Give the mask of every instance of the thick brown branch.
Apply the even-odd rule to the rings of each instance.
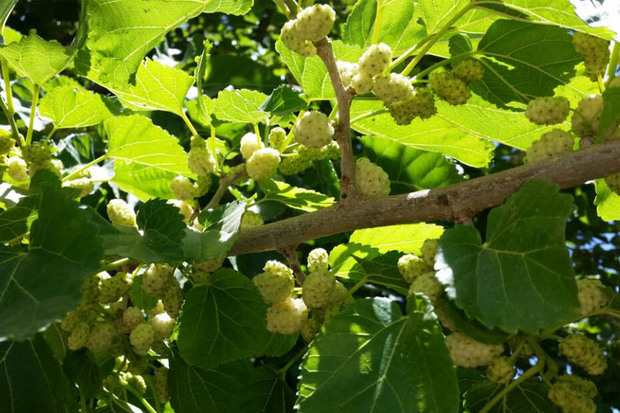
[[[340,163],[341,167],[341,175],[340,179],[341,193],[341,200],[350,199],[355,195],[355,161],[352,148],[350,128],[350,110],[351,104],[354,94],[346,90],[343,84],[337,65],[330,40],[326,38],[314,44],[317,49],[317,54],[323,61],[327,69],[335,92],[338,105],[338,124],[336,125],[334,137],[340,147],[341,159]]]
[[[283,246],[297,245],[305,241],[352,230],[399,224],[445,220],[456,222],[472,217],[479,212],[502,203],[526,182],[535,179],[548,178],[563,188],[573,187],[590,180],[620,173],[620,140],[602,145],[599,145],[539,164],[523,166],[442,188],[380,198],[360,198],[343,208],[335,206],[312,213],[245,230],[230,252],[230,256],[278,249]]]

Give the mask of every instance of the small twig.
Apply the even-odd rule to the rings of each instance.
[[[204,209],[212,209],[216,208],[219,204],[222,198],[230,186],[240,179],[248,175],[244,167],[232,170],[230,174],[220,179],[219,185],[217,190],[213,197]]]
[[[328,38],[315,43],[317,54],[324,63],[327,68],[336,96],[338,105],[338,122],[335,128],[335,132],[334,137],[340,146],[341,158],[340,162],[341,168],[341,175],[340,179],[341,193],[340,200],[343,201],[355,197],[355,160],[352,147],[350,127],[350,107],[355,93],[350,90],[345,89],[337,65],[331,42]]]
[[[297,283],[301,286],[305,279],[305,275],[301,268],[296,252],[297,246],[290,246],[288,247],[283,247],[279,249],[279,252],[283,254],[287,259],[289,263],[290,268],[292,269],[296,279]]]

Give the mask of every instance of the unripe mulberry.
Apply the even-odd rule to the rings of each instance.
[[[144,355],[147,354],[153,343],[155,339],[155,334],[152,326],[148,323],[141,323],[134,328],[131,332],[129,337],[131,345],[136,353],[140,355]]]
[[[472,368],[488,365],[493,359],[501,355],[504,349],[502,344],[492,345],[479,342],[460,332],[454,332],[446,337],[445,342],[456,365],[461,367]]]
[[[144,322],[144,316],[141,309],[134,307],[127,307],[123,313],[122,322],[122,329],[125,334],[129,333],[138,325]]]
[[[331,30],[334,24],[336,16],[335,11],[328,5],[316,4],[312,6],[304,9],[297,15],[296,24],[296,28],[300,36],[306,40],[316,42],[326,37]]]
[[[417,256],[410,254],[408,254],[401,257],[398,261],[397,265],[399,271],[407,283],[411,283],[420,276],[425,273],[430,269],[423,259]]]
[[[253,278],[254,283],[266,303],[271,304],[285,300],[289,298],[293,292],[294,286],[294,280],[292,270],[283,264],[273,261],[269,261],[273,264],[276,263],[280,265],[266,265],[263,273],[258,275]]]
[[[112,277],[101,277],[100,289],[99,302],[103,304],[109,304],[117,301],[127,293],[131,287],[132,281],[126,272],[119,272]]]
[[[436,253],[440,242],[436,239],[428,239],[424,241],[424,242],[421,248],[422,257],[427,265],[432,269],[434,266]]]
[[[296,140],[300,143],[311,148],[319,148],[325,146],[331,141],[334,134],[334,129],[329,119],[324,113],[317,111],[309,111],[297,120],[293,132]]]
[[[597,135],[601,115],[603,110],[603,99],[601,95],[589,95],[581,99],[571,119],[571,128],[574,133],[583,138],[591,138]]]
[[[300,144],[297,150],[300,157],[305,160],[309,161],[320,160],[327,158],[328,154],[328,146],[324,146],[319,148],[311,148]]]
[[[564,97],[540,97],[530,101],[527,106],[525,112],[525,116],[532,122],[539,125],[550,125],[562,123],[568,115],[570,108],[570,102]]]
[[[300,299],[289,298],[284,301],[278,302],[269,307],[267,311],[267,328],[270,332],[287,335],[289,334],[293,334],[301,330],[303,321],[307,316],[307,308],[303,301]]]
[[[316,271],[309,274],[304,281],[302,287],[302,299],[309,308],[323,308],[327,306],[331,303],[331,296],[336,287],[336,281],[335,277],[331,271]]]
[[[112,346],[115,336],[117,336],[117,330],[115,326],[110,323],[103,323],[101,324],[96,324],[91,330],[88,339],[87,345],[89,349],[95,353],[99,353],[108,350]]]
[[[176,199],[187,201],[196,197],[196,189],[190,179],[184,176],[177,176],[170,181],[170,187]]]
[[[135,227],[137,226],[136,221],[136,217],[135,213],[131,207],[124,201],[120,199],[114,199],[108,202],[107,209],[107,213],[108,217],[113,224],[122,226]]]
[[[592,399],[597,393],[596,387],[593,383],[576,376],[571,376],[565,375],[559,377],[549,390],[548,397],[554,404],[561,408],[563,413],[595,413],[596,407]]]
[[[388,109],[395,122],[400,125],[409,125],[417,116],[421,119],[427,119],[433,116],[437,111],[434,98],[433,96],[427,88],[417,88],[412,96],[405,100],[399,101],[388,105]]]
[[[246,163],[246,170],[250,178],[257,180],[269,179],[274,176],[278,168],[280,161],[280,156],[277,150],[270,148],[256,150]]]
[[[86,196],[91,193],[94,189],[94,183],[88,178],[81,178],[77,179],[71,180],[63,182],[62,187],[76,189],[80,191],[77,197],[81,198]]]
[[[436,72],[431,74],[430,79],[430,86],[432,91],[443,100],[453,105],[458,105],[465,104],[469,99],[471,95],[467,83],[460,79],[450,72]]]
[[[352,79],[359,71],[359,67],[358,64],[349,62],[339,61],[338,60],[337,65],[341,78],[343,84],[345,88],[351,85]]]
[[[578,297],[580,305],[579,313],[581,316],[585,316],[596,311],[605,306],[609,303],[609,298],[602,283],[598,280],[592,279],[581,279],[577,281],[578,291]]]
[[[60,177],[62,176],[62,170],[64,166],[61,160],[57,159],[52,159],[41,162],[29,163],[28,173],[30,177],[34,177],[37,171],[42,170],[46,170],[51,172]]]
[[[306,159],[302,158],[299,154],[292,154],[292,155],[284,157],[282,161],[279,166],[279,170],[282,175],[294,175],[299,173],[303,171],[311,166],[311,162]]]
[[[610,58],[609,41],[602,39],[580,32],[575,32],[572,41],[575,51],[581,55],[585,64],[587,74],[592,81],[597,81],[599,75],[604,75],[607,66]]]
[[[607,177],[604,180],[608,187],[615,193],[619,195],[620,195],[620,172],[619,174],[615,174]]]
[[[0,156],[8,154],[14,147],[15,145],[15,140],[13,139],[9,136],[4,135],[0,135]]]
[[[290,49],[303,57],[311,57],[316,55],[316,48],[313,43],[303,37],[296,25],[297,21],[296,20],[292,20],[285,23],[282,28],[280,34],[280,38],[283,44],[287,46]]]
[[[452,72],[456,77],[460,79],[466,83],[470,83],[481,80],[484,73],[484,69],[481,63],[475,60],[471,59],[467,59],[460,62],[453,68]]]
[[[304,341],[308,342],[312,341],[319,331],[321,327],[315,316],[311,318],[304,318],[301,329],[301,334]]]
[[[155,381],[155,389],[154,393],[157,400],[160,404],[165,404],[169,400],[168,385],[168,369],[164,367],[161,367],[156,370]]]
[[[241,138],[240,145],[240,151],[244,159],[249,159],[252,155],[256,151],[263,148],[264,146],[255,133],[247,133]]]
[[[310,251],[307,258],[307,267],[309,272],[322,271],[327,271],[329,266],[328,261],[328,254],[326,250],[322,248],[317,248]]]
[[[509,383],[512,379],[514,377],[515,371],[513,363],[511,363],[507,357],[499,357],[492,360],[487,368],[486,373],[488,379],[496,383],[503,385]]]
[[[531,164],[541,162],[565,153],[571,152],[573,148],[574,142],[573,137],[567,132],[560,129],[554,129],[549,132],[544,133],[538,141],[533,142],[531,147],[526,151],[525,162]]]
[[[240,227],[241,229],[245,229],[260,226],[264,224],[264,221],[260,214],[248,210],[244,214],[241,220]]]
[[[214,171],[216,166],[216,161],[211,152],[205,147],[192,147],[188,154],[188,165],[189,169],[197,175],[202,176],[207,175]]]
[[[396,73],[392,73],[388,75],[375,77],[372,92],[387,105],[408,99],[413,96],[413,89],[410,78]]]
[[[61,322],[61,329],[67,332],[71,332],[76,326],[79,322],[82,317],[82,313],[81,315],[78,311],[72,311],[66,314],[66,315]]]
[[[36,163],[37,164],[41,164],[52,159],[52,154],[51,147],[44,143],[36,142],[32,144],[23,148],[22,153],[24,160],[30,164]]]
[[[603,373],[606,368],[607,364],[605,357],[601,348],[596,342],[580,334],[571,334],[560,342],[559,348],[561,353],[565,355],[569,362],[582,367],[591,375],[598,375]]]
[[[122,378],[133,388],[140,394],[145,394],[147,387],[146,383],[144,379],[141,375],[135,375],[131,373],[127,372],[122,374]]]
[[[408,292],[409,295],[416,293],[420,293],[424,295],[429,298],[432,303],[436,302],[444,293],[444,289],[441,283],[437,279],[434,272],[428,272],[416,278],[412,283]]]
[[[210,273],[215,271],[221,267],[223,263],[226,258],[226,254],[222,254],[222,255],[216,258],[208,260],[203,261],[199,263],[193,263],[194,267],[199,270]]]
[[[16,156],[8,157],[7,166],[8,164],[7,174],[10,178],[18,182],[22,182],[29,179],[28,168],[27,163],[22,159]]]
[[[374,83],[373,78],[369,75],[364,72],[360,71],[351,78],[351,86],[355,90],[357,94],[365,94],[370,93],[373,89]]]
[[[178,317],[183,301],[183,296],[181,287],[177,279],[172,275],[169,278],[168,287],[164,293],[162,300],[165,310],[171,317],[176,319]]]
[[[142,276],[142,282],[141,287],[144,292],[151,296],[158,296],[163,294],[167,289],[169,278],[173,271],[171,267],[166,264],[151,264]]]
[[[356,162],[356,167],[355,188],[359,195],[372,197],[387,196],[390,192],[390,183],[388,174],[380,167],[372,162],[367,158],[359,158]]]
[[[388,70],[392,60],[392,52],[390,47],[383,43],[372,45],[366,50],[359,60],[359,71],[371,77],[384,73]]]
[[[67,345],[70,350],[76,351],[83,347],[87,345],[89,337],[90,328],[87,322],[80,322],[73,328],[69,337]]]
[[[194,213],[194,209],[189,202],[175,199],[167,200],[167,203],[179,209],[179,214],[183,216],[184,222],[188,223]]]
[[[155,339],[158,340],[168,339],[172,334],[173,331],[176,324],[176,320],[172,318],[165,312],[154,316],[150,318],[149,323],[153,329],[155,335]]]
[[[274,149],[279,150],[286,138],[287,134],[285,130],[280,127],[275,127],[269,132],[268,140],[270,147]]]

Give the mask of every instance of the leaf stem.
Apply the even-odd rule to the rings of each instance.
[[[544,360],[539,359],[535,365],[526,371],[518,378],[509,384],[492,398],[484,407],[479,413],[488,413],[494,405],[498,402],[503,398],[516,387],[528,379],[532,377],[541,371],[544,364]]]
[[[28,129],[26,139],[26,146],[31,146],[34,129],[34,123],[36,115],[36,111],[38,104],[39,95],[41,88],[39,85],[35,85],[33,89],[33,96],[31,109]]]
[[[25,146],[25,142],[23,136],[20,134],[16,123],[14,117],[15,112],[13,102],[13,98],[12,91],[10,83],[10,77],[6,60],[4,58],[0,58],[0,64],[4,86],[5,91],[7,96],[7,100],[6,104],[0,97],[0,106],[5,114],[9,122],[12,132],[13,137],[18,143],[21,147]]]
[[[348,290],[349,295],[352,297],[355,292],[362,287],[367,283],[369,279],[369,275],[364,275],[353,287]]]
[[[131,262],[132,261],[128,258],[124,258],[117,260],[102,266],[101,271],[105,271],[112,270],[116,269]]]
[[[185,113],[182,110],[181,115],[181,117],[189,129],[192,134],[192,136],[196,138],[200,137],[199,133],[198,132],[193,125]]]
[[[142,395],[127,382],[120,378],[118,380],[122,387],[127,390],[131,393],[137,398],[138,398],[147,411],[149,413],[157,413],[157,411],[146,401]]]
[[[101,156],[77,169],[62,179],[62,182],[65,182],[77,176],[89,168],[101,162],[107,158],[107,154],[105,154]]]
[[[47,141],[51,140],[52,136],[58,131],[58,127],[54,125],[53,129],[50,132],[44,139],[47,143]]]
[[[408,75],[422,59],[426,54],[433,46],[444,34],[450,30],[454,23],[455,23],[465,14],[469,11],[475,6],[475,2],[471,2],[457,13],[444,25],[440,31],[433,35],[425,44],[420,50],[416,56],[405,68],[401,73],[404,76]]]
[[[285,381],[286,373],[287,371],[306,353],[309,347],[309,343],[307,343],[301,348],[299,352],[294,355],[287,363],[287,364],[277,371],[277,373],[283,381],[284,379]]]
[[[222,198],[229,187],[231,185],[237,180],[248,175],[244,167],[240,167],[239,169],[231,171],[228,175],[221,178],[219,184],[218,188],[212,199],[210,201],[205,208],[207,210],[216,208],[219,204]]]
[[[615,75],[617,64],[618,66],[618,61],[620,54],[620,43],[614,41],[614,45],[611,54],[610,59],[607,70],[608,84],[616,77]]]
[[[380,28],[381,21],[382,15],[382,2],[381,0],[377,0],[376,11],[377,9],[376,13],[373,30],[372,44],[377,44],[379,40]]]

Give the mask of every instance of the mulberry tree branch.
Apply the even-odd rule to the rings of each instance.
[[[328,71],[329,76],[335,92],[338,106],[338,122],[335,128],[334,138],[338,143],[340,147],[341,158],[340,162],[341,168],[340,184],[341,190],[341,201],[355,197],[355,160],[352,147],[350,125],[350,108],[354,95],[353,91],[344,87],[337,65],[331,42],[328,38],[324,39],[315,43],[317,54],[324,63]]]
[[[391,225],[442,220],[462,222],[484,210],[501,204],[525,183],[532,180],[546,178],[565,188],[576,186],[590,180],[620,173],[620,139],[609,143],[598,145],[538,164],[522,166],[479,178],[441,188],[379,198],[359,198],[347,203],[346,208],[339,204],[329,208],[245,230],[230,251],[229,255],[238,255],[278,249],[291,245],[298,245],[305,241],[353,230]]]

